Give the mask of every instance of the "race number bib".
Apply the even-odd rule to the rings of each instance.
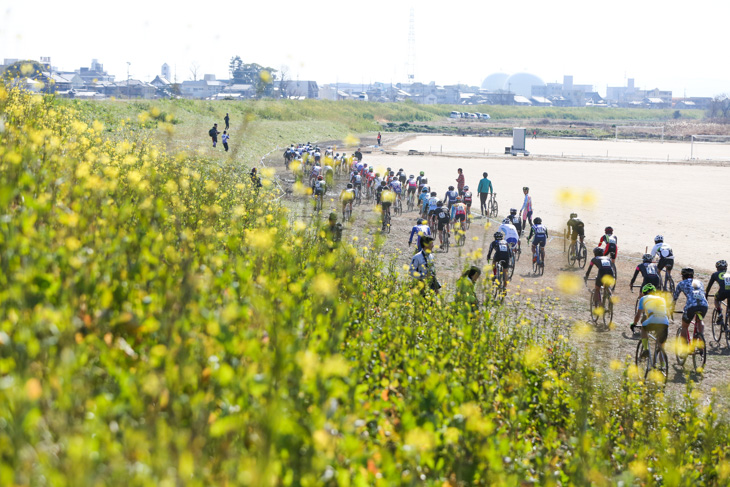
[[[611,262],[608,260],[601,259],[601,266],[604,267],[611,267]]]
[[[508,249],[506,243],[504,243],[501,241],[500,240],[499,247],[500,252],[508,252]]]

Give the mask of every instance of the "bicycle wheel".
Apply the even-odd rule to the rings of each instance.
[[[639,370],[645,370],[645,378],[648,374],[649,370],[650,370],[648,357],[641,358],[641,356],[644,349],[641,339],[637,344],[635,355],[635,364]]]
[[[532,263],[533,274],[537,275],[538,271],[538,259],[537,257],[533,255],[533,265]]]
[[[682,329],[680,325],[677,330],[675,344],[674,346],[676,359],[678,364],[684,366],[687,358],[687,354],[688,344],[687,346],[686,341],[682,336]]]
[[[496,299],[500,299],[502,294],[502,266],[500,262],[496,262],[494,266],[494,270],[495,274],[492,282],[493,290],[492,288],[493,297]]]
[[[571,243],[568,247],[568,253],[567,257],[569,266],[573,266],[576,262],[577,258],[575,249],[575,245]]]
[[[467,214],[467,218],[465,220],[464,230],[468,230],[470,226],[471,218],[470,214]]]
[[[444,232],[444,239],[443,237],[445,251],[448,253],[450,245],[449,239],[450,235],[445,229]]]
[[[584,268],[587,262],[587,250],[584,244],[580,242],[580,245],[577,256],[578,264],[580,268]]]
[[[593,290],[591,290],[589,296],[589,307],[592,321],[596,324],[598,323],[598,319],[602,316],[602,310],[599,305],[597,307],[594,299]]]
[[[696,372],[701,371],[698,369],[703,369],[705,365],[706,361],[707,353],[707,349],[704,335],[700,331],[694,335],[692,348],[694,349],[692,354],[693,358],[693,365]]]
[[[722,322],[718,323],[718,318],[720,314],[717,309],[713,308],[711,319],[712,327],[712,335],[715,342],[719,345],[722,338],[723,328],[724,323]]]
[[[518,245],[515,251],[515,261],[519,261],[520,260],[521,252],[521,247],[518,241]]]
[[[544,257],[540,256],[538,256],[538,275],[541,276],[544,274],[544,270],[545,266]]]
[[[352,213],[351,206],[349,205],[347,205],[343,217],[345,221],[349,221],[351,217]]]
[[[655,353],[654,362],[654,369],[659,370],[663,377],[663,384],[667,384],[666,383],[668,379],[669,369],[669,362],[668,357],[665,351],[662,348],[656,347],[660,349]]]
[[[725,322],[724,326],[723,333],[725,337],[727,347],[730,348],[730,336],[728,327],[730,326],[730,315],[727,311],[727,309],[726,308],[725,318]]]
[[[603,316],[602,315],[604,326],[609,326],[612,321],[613,315],[613,305],[612,294],[610,288],[605,288],[604,290],[602,303],[604,311]]]
[[[498,214],[498,204],[496,200],[497,199],[493,199],[491,205],[490,215],[492,218],[496,218]]]
[[[516,263],[514,253],[513,253],[510,259],[509,265],[510,265],[508,272],[509,278],[509,280],[512,280],[514,272],[515,265]]]
[[[675,290],[675,284],[673,279],[671,275],[667,275],[665,287],[665,291],[671,293],[669,294],[673,294]]]

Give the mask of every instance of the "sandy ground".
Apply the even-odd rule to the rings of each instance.
[[[545,138],[527,139],[526,148],[533,157],[582,157],[601,158],[611,160],[619,159],[631,161],[649,160],[654,161],[689,161],[691,157],[703,161],[730,161],[730,144],[706,143],[695,142],[693,149],[689,142],[673,142],[617,140],[592,140]],[[512,137],[468,137],[436,135],[420,136],[393,147],[402,150],[415,150],[424,152],[493,155],[503,155],[505,147],[512,146]]]
[[[613,225],[619,237],[618,281],[615,294],[617,301],[612,326],[589,326],[590,332],[573,339],[581,352],[592,357],[597,367],[604,370],[609,378],[615,373],[610,366],[613,361],[632,361],[638,338],[628,331],[637,294],[631,292],[628,283],[645,245],[650,244],[655,233],[661,231],[676,248],[679,264],[692,263],[696,268],[710,269],[726,248],[720,242],[726,233],[706,229],[699,237],[689,231],[696,222],[703,229],[728,228],[728,213],[713,211],[716,206],[725,208],[730,199],[721,189],[722,173],[730,168],[669,166],[660,164],[615,164],[542,160],[524,157],[488,160],[416,156],[391,156],[374,152],[365,156],[366,162],[414,171],[425,170],[441,195],[450,181],[456,179],[456,166],[465,168],[468,184],[475,186],[477,174],[486,168],[495,181],[502,202],[500,216],[508,209],[505,202],[518,207],[521,203],[520,190],[524,183],[534,187],[536,214],[541,215],[554,234],[560,233],[570,211],[575,208],[587,224],[587,243],[590,250],[606,223]],[[548,244],[545,273],[540,277],[533,276],[529,252],[523,253],[509,287],[508,301],[523,302],[527,295],[537,303],[541,294],[558,298],[557,314],[570,322],[590,322],[588,289],[581,286],[574,295],[559,292],[558,277],[563,274],[583,275],[586,270],[568,266],[562,236],[554,235]],[[711,331],[707,327],[708,359],[704,375],[693,374],[690,362],[684,368],[676,365],[673,353],[668,349],[671,364],[668,390],[674,397],[683,393],[688,379],[696,382],[706,401],[715,389],[724,404],[730,404],[730,349],[711,341]],[[484,229],[488,219],[475,215],[464,247],[452,247],[448,253],[438,249],[435,254],[438,272],[446,295],[453,293],[453,284],[468,263],[486,264],[486,250],[498,223],[493,221],[490,228]],[[383,251],[386,257],[395,255],[399,266],[408,265],[412,251],[408,246],[408,237],[417,215],[409,212],[394,217]],[[370,203],[355,207],[353,222],[346,225],[345,238],[358,237],[361,245],[370,245],[380,225]],[[689,195],[684,199],[675,195],[664,198],[666,202],[647,211],[639,212],[638,199],[659,201],[667,186],[678,181],[683,183]],[[555,193],[564,186],[578,187],[576,204],[562,205],[556,201]],[[293,182],[278,155],[266,162],[276,169],[285,187]],[[588,188],[597,193],[597,204],[589,205],[580,198]],[[311,217],[311,213],[295,203],[304,198],[291,196],[301,218]],[[324,210],[341,212],[335,195]],[[338,178],[334,194],[338,194],[346,181]],[[670,337],[676,333],[678,321],[670,325]],[[485,250],[483,257],[478,257],[480,248]],[[512,195],[509,199],[501,196],[506,193]],[[523,238],[523,250],[528,248]]]

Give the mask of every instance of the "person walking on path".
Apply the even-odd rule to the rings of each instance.
[[[537,133],[536,129],[533,129],[533,135],[532,139],[536,139],[536,135]]]
[[[483,179],[479,183],[477,191],[480,198],[481,205],[480,207],[482,215],[485,215],[486,203],[489,193],[493,193],[493,186],[491,182],[487,177],[489,173],[485,172],[483,174]]]
[[[524,233],[526,226],[524,221],[528,220],[531,227],[533,226],[532,219],[533,210],[531,197],[529,194],[529,187],[523,187],[523,190],[525,197],[522,208],[521,208],[520,212],[522,216],[522,230]]]
[[[226,115],[224,118],[225,125],[225,129],[228,130],[229,128],[229,122],[230,120],[229,115],[227,112]]]
[[[459,195],[463,195],[465,183],[465,179],[462,168],[458,168],[458,176],[456,180],[458,193]]]
[[[377,137],[378,146],[382,145],[381,144],[381,134],[379,131]]]
[[[229,148],[228,144],[229,136],[227,133],[228,132],[224,130],[221,139],[222,139],[222,143],[224,147],[226,152],[228,152]]]
[[[217,123],[215,123],[211,129],[209,131],[209,135],[212,139],[214,149],[217,145],[217,137],[220,132],[218,131],[217,127]]]

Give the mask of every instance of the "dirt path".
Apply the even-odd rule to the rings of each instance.
[[[563,248],[562,230],[550,229],[551,236],[546,249],[546,263],[544,275],[539,277],[533,275],[528,245],[522,238],[523,255],[516,266],[513,279],[508,288],[508,297],[515,297],[521,300],[528,296],[535,296],[534,302],[539,302],[537,296],[546,295],[559,298],[554,312],[572,324],[580,323],[582,332],[574,341],[583,354],[591,356],[597,368],[605,370],[608,378],[617,373],[610,368],[614,364],[633,360],[638,338],[632,335],[628,327],[633,319],[633,312],[637,294],[630,291],[629,281],[640,258],[640,254],[620,255],[617,264],[618,281],[614,295],[617,299],[612,325],[607,327],[592,325],[589,309],[589,290],[581,284],[576,294],[565,294],[560,291],[559,275],[578,275],[581,279],[586,270],[569,266]],[[685,390],[687,379],[694,380],[706,401],[714,391],[724,404],[730,404],[730,350],[711,341],[712,331],[707,326],[708,356],[705,372],[701,376],[690,372],[691,360],[683,368],[677,365],[673,351],[668,348],[670,367],[668,391],[673,396],[681,395]],[[464,247],[451,247],[448,253],[437,248],[435,253],[438,276],[445,288],[441,291],[448,295],[453,294],[454,283],[464,269],[471,264],[486,266],[486,252],[498,225],[498,221],[492,221],[475,214]],[[416,212],[405,212],[399,216],[393,216],[391,228],[382,251],[385,258],[395,257],[399,269],[408,266],[413,250],[408,244],[408,237],[417,217]],[[371,203],[354,207],[352,223],[346,225],[343,239],[358,238],[358,244],[370,246],[379,230],[379,219]],[[286,171],[279,154],[265,161],[268,166],[274,168],[284,187],[291,187],[294,180],[290,172]],[[337,196],[346,183],[343,177],[336,180],[334,191],[328,194],[323,214],[334,211],[342,215]],[[312,217],[310,212],[295,204],[300,217]],[[679,319],[670,326],[669,335],[673,337],[679,324]],[[288,196],[293,202],[302,201],[303,196]],[[590,256],[593,245],[587,237],[586,242]]]

